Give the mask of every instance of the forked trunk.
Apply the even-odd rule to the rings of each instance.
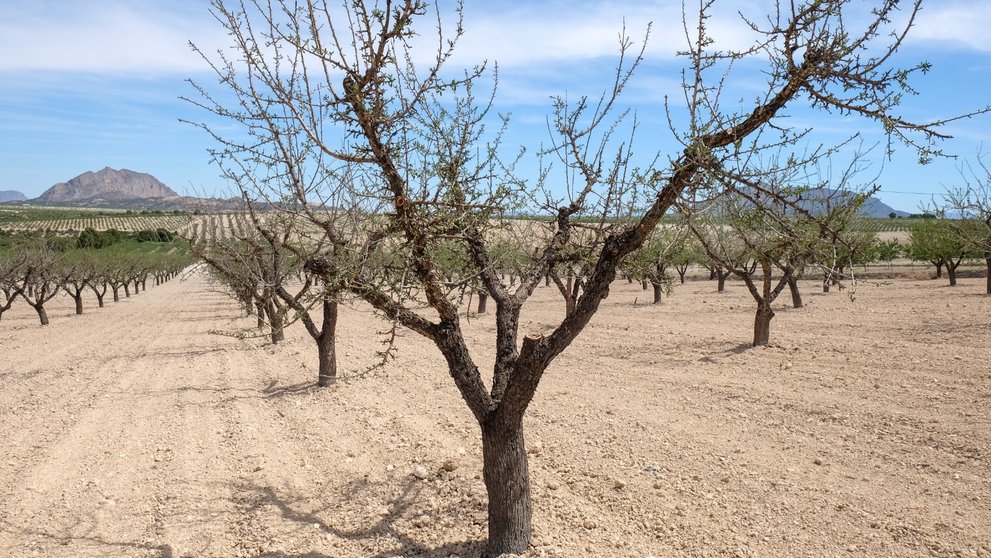
[[[486,309],[488,297],[487,293],[479,292],[478,297],[477,314],[482,314],[486,313]]]
[[[495,558],[503,554],[523,554],[528,550],[531,540],[532,503],[529,485],[529,473],[522,426],[520,420],[509,424],[494,420],[489,420],[482,424],[483,474],[488,496],[488,542],[482,557]]]
[[[338,302],[325,300],[323,306],[323,317],[322,332],[317,338],[319,365],[318,385],[323,388],[336,384],[336,324],[338,313]]]
[[[936,268],[936,277],[937,279],[942,278],[942,276],[943,262],[939,261],[941,262],[935,262],[934,264]]]
[[[104,295],[99,292],[95,293],[98,300],[98,307],[103,309],[104,305]]]
[[[773,311],[769,305],[759,305],[755,316],[753,346],[766,346],[769,343],[770,323],[774,315]]]
[[[796,278],[791,275],[788,279],[788,286],[791,294],[793,306],[795,308],[799,308],[803,307],[803,303],[799,289],[798,282]]]

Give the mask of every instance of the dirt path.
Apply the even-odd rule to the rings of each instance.
[[[771,348],[746,349],[754,306],[743,287],[734,283],[720,296],[709,281],[688,282],[660,306],[632,305],[650,294],[620,282],[589,329],[550,369],[527,418],[537,530],[532,556],[991,556],[991,444],[990,299],[980,296],[982,279],[967,279],[955,290],[924,280],[861,286],[855,305],[844,293],[821,294],[805,283],[807,309],[776,307]],[[473,556],[485,534],[485,497],[481,481],[478,432],[433,349],[411,332],[400,334],[398,359],[386,368],[325,391],[310,388],[316,374],[315,348],[299,327],[279,346],[210,333],[251,327],[227,300],[194,275],[76,317],[64,299],[51,309],[52,325],[41,329],[23,304],[3,317],[0,334],[0,556],[309,557]],[[368,311],[350,309],[342,314],[339,351],[343,371],[363,369],[372,363],[382,325]],[[526,330],[545,328],[564,308],[551,289],[542,287],[524,319]],[[492,316],[478,316],[467,328],[479,342],[494,332]],[[429,472],[422,481],[410,473],[420,464]],[[492,361],[482,342],[475,358]]]

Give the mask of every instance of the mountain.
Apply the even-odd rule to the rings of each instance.
[[[32,202],[49,205],[73,205],[100,206],[115,205],[121,202],[140,200],[179,199],[178,194],[150,174],[134,172],[126,169],[116,170],[108,167],[96,172],[86,172],[66,182],[55,184]]]
[[[874,197],[869,197],[860,208],[860,214],[865,217],[874,218],[889,218],[892,212],[898,217],[904,218],[910,216],[909,212],[897,210],[886,204]]]
[[[27,198],[22,192],[16,191],[10,190],[12,191],[0,191],[0,203],[4,202],[13,201],[20,201],[27,200]]]

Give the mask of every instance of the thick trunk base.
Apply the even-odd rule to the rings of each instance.
[[[40,305],[35,308],[42,326],[46,326],[49,325],[49,320],[46,309]]]
[[[483,458],[483,473],[488,496],[488,542],[483,554],[483,558],[495,558],[503,554],[523,554],[529,549],[532,535],[531,521],[532,517],[532,502],[530,493],[528,464],[521,425],[497,424],[482,424]]]
[[[788,279],[788,284],[792,299],[792,303],[794,308],[803,308],[803,303],[797,280],[793,278]]]
[[[318,387],[328,387],[336,384],[336,375],[337,371],[336,360],[336,353],[334,339],[329,340],[325,339],[318,340],[319,365],[318,382]]]
[[[755,317],[754,328],[753,347],[769,345],[770,323],[775,313],[769,308],[758,308]]]

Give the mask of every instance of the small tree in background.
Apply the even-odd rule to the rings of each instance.
[[[914,260],[932,262],[937,268],[936,278],[941,277],[940,268],[945,266],[951,287],[957,285],[957,269],[964,260],[983,256],[978,248],[968,240],[970,234],[964,231],[973,229],[972,224],[965,222],[956,222],[942,217],[935,219],[925,219],[913,224],[910,229],[910,243],[906,251],[907,255]]]
[[[960,172],[964,185],[950,190],[944,195],[945,204],[970,224],[961,226],[959,230],[962,240],[972,247],[975,257],[984,258],[986,266],[986,294],[991,297],[991,169],[987,164],[983,155],[978,154],[976,168],[968,163],[961,168]]]

